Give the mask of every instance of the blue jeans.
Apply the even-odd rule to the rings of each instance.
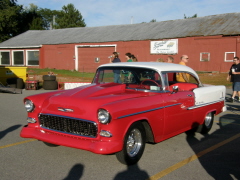
[[[121,83],[120,74],[116,73],[114,73],[114,82],[117,83]]]
[[[240,82],[234,82],[232,87],[233,89],[233,91],[240,91]]]

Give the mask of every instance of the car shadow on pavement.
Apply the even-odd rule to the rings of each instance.
[[[1,139],[7,134],[11,132],[16,130],[17,129],[23,125],[15,125],[13,126],[12,126],[2,131],[0,131],[0,139]]]
[[[198,160],[209,175],[210,175],[215,179],[240,179],[240,155],[239,157],[240,147],[240,115],[236,113],[237,114],[225,114],[219,118],[219,122],[217,124],[220,128],[210,134],[206,134],[200,139],[196,137],[193,131],[186,132],[187,136],[187,141],[192,149],[198,157]]]

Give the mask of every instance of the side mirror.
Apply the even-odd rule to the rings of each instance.
[[[173,89],[172,94],[177,93],[179,89],[179,87],[177,86],[173,86]]]

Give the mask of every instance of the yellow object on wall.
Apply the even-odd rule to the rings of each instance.
[[[0,82],[4,85],[6,85],[6,80],[9,78],[22,78],[24,82],[26,81],[27,67],[11,66],[0,66]]]

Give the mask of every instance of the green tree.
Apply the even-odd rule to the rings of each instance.
[[[54,17],[57,17],[60,13],[60,11],[47,9],[48,8],[40,8],[38,11],[41,16],[44,23],[43,22],[44,29],[48,30],[51,29],[52,29],[53,25],[53,21]]]
[[[46,30],[54,28],[58,28],[58,29],[62,28],[81,27],[85,27],[86,25],[82,16],[80,12],[76,10],[73,4],[69,4],[63,7],[61,11],[39,8],[35,4],[31,4],[27,7],[23,8],[23,5],[17,5],[17,0],[0,0],[0,42],[4,41],[8,39],[24,32],[28,30]],[[54,18],[56,20],[55,23],[53,22]]]
[[[59,29],[64,28],[81,27],[85,27],[86,25],[82,16],[80,12],[76,9],[75,8],[73,4],[68,4],[67,6],[63,6],[61,11],[59,13],[56,18],[56,24],[53,25],[54,28]]]
[[[194,14],[194,15],[190,17],[186,17],[185,13],[184,15],[184,19],[195,18],[197,18],[197,14]]]
[[[33,30],[41,30],[45,29],[44,26],[44,22],[42,16],[39,12],[39,10],[37,6],[33,4],[30,4],[29,7],[25,7],[24,12],[22,14],[22,23],[23,21],[22,31]]]
[[[21,14],[23,10],[22,6],[16,4],[17,0],[1,0],[0,3],[0,42],[4,41],[19,34],[21,31],[21,24],[18,23],[21,22]]]
[[[157,22],[156,19],[152,19],[150,22]]]

